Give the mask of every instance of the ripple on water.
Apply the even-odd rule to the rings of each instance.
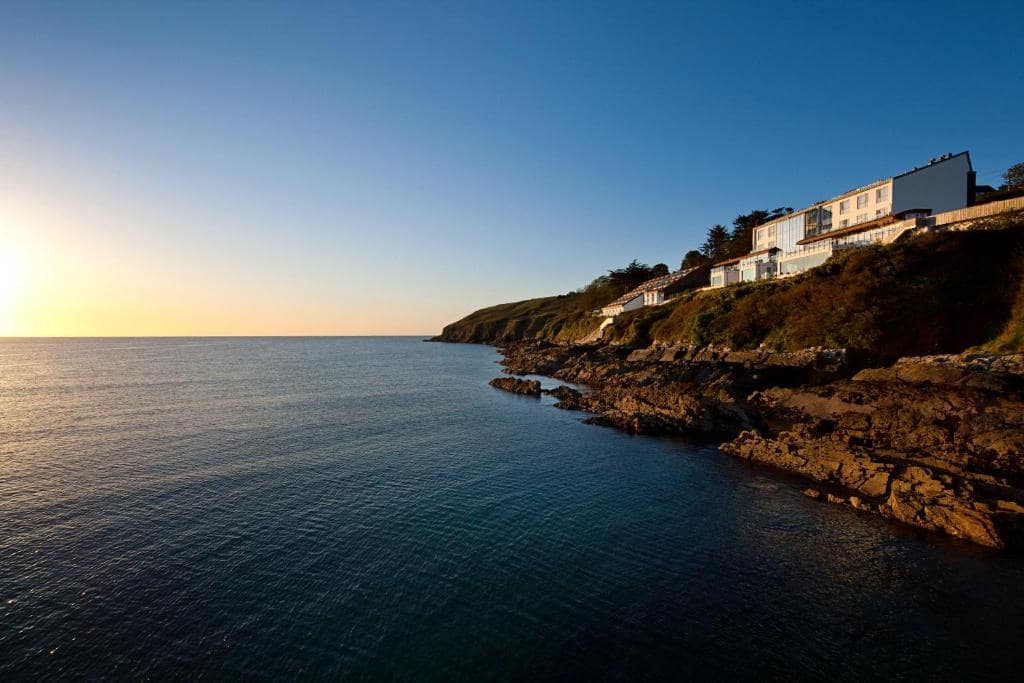
[[[677,441],[636,437],[581,424],[579,415],[488,388],[497,355],[486,347],[428,344],[412,339],[8,340],[0,346],[0,677],[249,677],[452,678],[741,676],[861,678],[866,672],[907,677],[995,676],[1019,664],[1024,612],[1022,562],[919,536],[878,520],[809,501],[792,482],[724,458],[712,449]]]

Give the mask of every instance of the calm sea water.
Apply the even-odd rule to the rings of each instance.
[[[582,416],[488,388],[498,355],[487,347],[428,344],[409,338],[257,339],[0,340],[0,679],[40,680],[54,676],[175,679],[335,677],[408,680],[721,676],[864,678],[870,673],[911,678],[1009,677],[1024,661],[1024,559],[997,556],[898,529],[876,519],[802,497],[798,483],[748,467],[701,445],[628,435],[580,423]]]

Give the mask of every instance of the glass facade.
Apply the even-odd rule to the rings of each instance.
[[[814,236],[831,230],[832,226],[832,212],[831,205],[828,205],[807,210],[803,213],[804,221],[803,233],[800,238]]]
[[[826,232],[832,228],[832,209],[831,205],[820,207],[819,212],[819,228],[822,232]]]
[[[800,213],[792,215],[776,224],[776,246],[784,253],[790,252],[798,249],[796,242],[803,239],[805,231],[805,214]]]

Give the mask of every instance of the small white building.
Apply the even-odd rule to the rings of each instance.
[[[711,287],[719,287],[731,284],[799,273],[822,264],[832,255],[833,250],[883,241],[896,230],[903,227],[896,224],[919,217],[963,208],[972,203],[976,177],[967,151],[955,155],[947,154],[931,160],[925,166],[860,187],[779,218],[754,229],[751,253],[743,257],[714,263],[711,272]]]
[[[644,306],[644,293],[634,290],[615,300],[601,309],[601,315],[608,317],[614,317],[626,311],[638,309]]]
[[[654,306],[661,305],[667,301],[670,294],[685,287],[699,284],[702,274],[706,277],[706,266],[698,266],[648,280],[602,308],[601,315],[608,317],[614,317],[626,311],[634,310],[646,306]]]

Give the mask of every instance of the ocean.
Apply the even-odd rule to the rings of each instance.
[[[807,679],[1004,677],[1024,663],[1024,559],[999,555],[807,499],[799,481],[733,460],[706,443],[634,436],[582,423],[583,416],[486,386],[500,371],[490,347],[424,343],[418,338],[176,338],[146,339],[0,340],[0,680],[87,679],[296,679],[402,680],[655,679],[686,676]]]

